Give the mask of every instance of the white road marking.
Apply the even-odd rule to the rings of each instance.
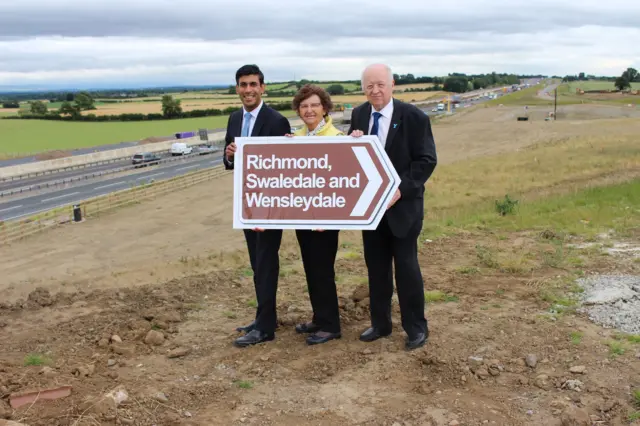
[[[158,176],[164,174],[164,172],[160,172],[162,173],[158,173],[145,176],[140,177],[135,180],[146,179],[151,177]]]
[[[55,197],[49,198],[40,201],[42,203],[54,200],[71,196],[76,195],[81,193],[79,192],[74,192],[72,193],[71,193]]]
[[[175,170],[177,171],[189,169],[200,166],[196,164],[197,165],[194,165],[178,168]]]
[[[2,209],[0,209],[0,212],[3,212],[12,210],[23,207],[21,204],[20,206],[16,206],[8,208]]]
[[[124,181],[119,181],[121,182],[118,182],[106,185],[101,186],[94,188],[97,190],[114,186],[124,183]]]

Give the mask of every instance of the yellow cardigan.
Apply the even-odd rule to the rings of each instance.
[[[328,115],[325,119],[325,126],[315,136],[344,136],[344,133],[335,127],[333,125],[332,117]],[[305,124],[301,129],[297,130],[294,134],[296,136],[307,136],[308,129]]]

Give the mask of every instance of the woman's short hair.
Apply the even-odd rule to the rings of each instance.
[[[311,84],[307,84],[301,88],[294,97],[292,102],[292,106],[294,111],[299,111],[300,104],[305,100],[314,95],[316,95],[319,97],[326,114],[332,111],[333,105],[329,93],[322,87]]]

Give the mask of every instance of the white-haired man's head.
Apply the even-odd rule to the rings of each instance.
[[[366,67],[362,73],[361,82],[362,89],[366,95],[367,99],[375,109],[379,111],[391,101],[394,85],[393,75],[390,67],[384,64],[373,64]]]

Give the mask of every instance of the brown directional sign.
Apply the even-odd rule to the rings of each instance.
[[[399,186],[400,179],[376,136],[348,137],[312,137],[262,137],[236,138],[237,151],[234,160],[234,228],[293,229],[375,229],[380,221],[393,194]]]

